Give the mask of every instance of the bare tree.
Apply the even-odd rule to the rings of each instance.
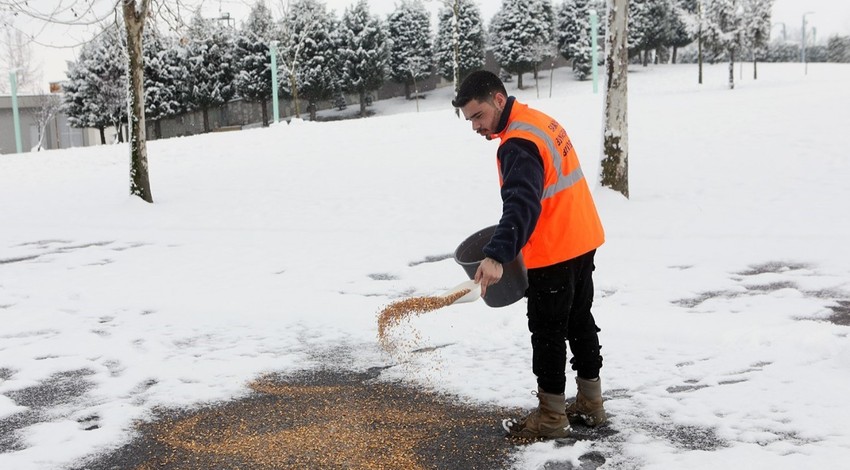
[[[0,16],[0,27],[3,31],[0,35],[0,71],[15,71],[18,90],[27,93],[37,93],[41,88],[41,81],[42,77],[40,64],[34,62],[34,55],[32,54],[30,41],[28,41],[22,31],[14,28],[10,20]],[[0,93],[6,93],[10,92],[8,80],[3,77],[0,81]]]
[[[131,181],[130,193],[148,202],[153,202],[150,185],[146,144],[146,132],[144,106],[144,68],[142,46],[143,32],[151,0],[122,0],[123,15],[127,36],[127,48],[129,59],[129,95],[131,112],[129,114],[131,165],[130,171]]]
[[[178,24],[182,24],[180,17],[181,0],[109,0],[106,4],[90,0],[74,0],[56,3],[41,10],[25,1],[15,0],[0,0],[0,12],[9,12],[15,15],[21,14],[45,24],[61,24],[67,26],[84,26],[100,25],[103,30],[108,21],[119,23],[118,18],[123,18],[123,27],[127,37],[126,43],[129,66],[129,97],[131,113],[129,117],[131,162],[130,173],[131,178],[130,193],[148,202],[153,202],[149,181],[145,129],[144,106],[142,36],[146,20],[154,12],[165,20],[176,19]],[[153,1],[154,8],[150,9]]]
[[[608,26],[606,33],[606,56],[605,60],[606,76],[606,92],[604,116],[603,149],[601,184],[621,193],[627,198],[629,197],[628,176],[628,120],[627,109],[628,29],[628,0],[607,0]]]
[[[44,138],[47,132],[47,127],[61,108],[62,102],[60,95],[54,94],[42,94],[39,97],[41,105],[32,111],[32,114],[37,126],[38,140],[36,151],[41,151],[43,144]]]

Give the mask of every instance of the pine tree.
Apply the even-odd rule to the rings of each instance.
[[[387,37],[379,18],[370,14],[367,1],[361,0],[357,4],[345,10],[339,30],[339,51],[342,64],[342,85],[344,90],[357,93],[359,97],[361,116],[366,116],[366,95],[382,86],[385,76],[384,72],[388,59]]]
[[[591,57],[592,53],[591,49],[592,43],[589,15],[590,10],[604,11],[604,4],[595,0],[564,0],[559,6],[557,13],[557,37],[559,53],[567,60],[571,60],[574,73],[577,79],[584,80],[591,72]]]
[[[669,43],[671,35],[670,28],[671,6],[667,0],[629,0],[629,46],[632,54],[643,53],[643,66],[648,65],[650,51]]]
[[[295,103],[295,115],[300,118],[300,98],[306,98],[309,104],[311,119],[316,119],[316,106],[318,101],[330,98],[340,91],[339,61],[335,49],[337,45],[331,32],[336,29],[335,19],[327,12],[324,4],[316,0],[297,0],[289,5],[280,28],[281,34],[280,54],[282,62],[279,66],[281,73],[281,88],[292,96]]]
[[[543,59],[552,37],[551,28],[551,19],[542,14],[544,10],[539,1],[515,0],[503,0],[500,9],[490,23],[489,45],[498,64],[508,72],[517,74],[518,78],[517,82],[518,88],[522,89],[522,73],[532,72]]]
[[[236,90],[234,84],[235,70],[232,33],[229,28],[202,17],[197,11],[189,28],[189,42],[187,48],[187,61],[188,77],[187,90],[190,109],[199,109],[203,111],[204,132],[211,131],[208,112],[210,108],[221,106],[234,97]]]
[[[706,23],[704,32],[706,45],[716,54],[727,53],[729,60],[729,88],[734,89],[734,63],[736,54],[741,48],[743,40],[743,30],[742,23],[743,9],[742,0],[707,0],[705,4],[705,17]]]
[[[766,51],[771,29],[771,13],[773,4],[773,0],[745,0],[744,5],[743,30],[744,28],[744,40],[752,55],[754,79],[757,79],[757,54]]]
[[[272,88],[270,43],[278,36],[271,12],[262,0],[253,6],[246,21],[236,35],[234,51],[234,60],[238,71],[235,76],[236,93],[246,101],[261,103],[263,125],[268,127],[269,121],[267,106],[269,101],[272,97]]]
[[[842,63],[846,63],[850,62],[850,36],[846,36],[832,35],[827,42],[827,54],[829,62]]]
[[[454,81],[456,87],[470,72],[483,68],[485,56],[485,36],[479,6],[472,0],[448,0],[439,13],[438,31],[435,39],[434,56],[437,69],[441,76],[447,80]]]
[[[569,60],[573,59],[574,46],[579,40],[579,32],[580,28],[578,20],[578,15],[577,11],[578,7],[577,2],[581,2],[585,0],[564,0],[559,6],[557,10],[557,32],[558,50],[564,59]]]
[[[185,79],[184,69],[180,65],[182,61],[179,54],[180,49],[173,38],[163,36],[155,29],[154,25],[150,25],[143,34],[145,113],[146,119],[153,121],[156,138],[162,138],[160,122],[164,118],[176,115],[184,111],[184,107],[180,101],[181,85]]]
[[[535,82],[538,78],[539,67],[545,62],[554,62],[554,58],[558,55],[556,43],[556,21],[555,12],[552,5],[551,0],[535,0],[531,3],[535,11],[534,16],[539,19],[540,23],[541,33],[537,40],[538,60],[533,70]],[[552,69],[555,65],[552,63]],[[539,96],[539,87],[538,89],[538,98]]]
[[[409,100],[411,95],[410,86],[417,88],[417,82],[430,77],[433,63],[433,52],[431,46],[431,33],[430,16],[420,0],[402,0],[401,4],[389,15],[387,23],[388,35],[391,42],[388,65],[390,78],[397,83],[405,84],[405,97]]]
[[[672,63],[677,63],[677,57],[678,49],[686,46],[695,40],[698,32],[698,4],[699,0],[671,0],[670,31],[669,41],[666,45],[673,48],[672,57]]]
[[[77,128],[95,128],[99,130],[102,144],[106,144],[105,127],[114,126],[120,139],[122,122],[127,117],[127,60],[123,50],[123,38],[115,29],[108,28],[84,45],[76,62],[69,67],[68,80],[64,85],[63,110],[68,116],[69,124]]]

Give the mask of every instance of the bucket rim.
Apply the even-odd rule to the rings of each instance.
[[[471,266],[480,264],[486,256],[486,255],[480,259],[473,261],[463,261],[459,256],[460,250],[467,245],[477,237],[481,237],[491,231],[490,237],[498,226],[498,224],[494,225],[491,225],[477,231],[468,236],[458,245],[453,254],[453,257],[456,263],[463,266]]]

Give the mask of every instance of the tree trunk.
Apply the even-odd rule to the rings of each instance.
[[[404,85],[404,89],[405,97],[407,100],[411,99],[410,85],[409,83],[405,81]]]
[[[677,46],[673,46],[672,58],[672,64],[676,64],[677,62]]]
[[[158,119],[154,121],[154,127],[155,139],[161,139],[162,137],[161,119]]]
[[[698,83],[701,84],[703,83],[703,62],[702,41],[701,37],[698,41]]]
[[[204,132],[208,133],[210,132],[210,128],[208,112],[208,108],[204,107],[202,111],[203,119]]]
[[[300,108],[298,95],[297,82],[296,77],[294,72],[290,72],[290,81],[291,91],[293,98],[294,109],[296,118],[300,120]]]
[[[522,77],[523,73],[519,72],[517,74],[517,88],[521,90],[522,88],[523,90]]]
[[[362,91],[359,91],[359,96],[360,116],[362,117],[366,117],[367,113],[366,98],[366,93],[364,90],[360,90]]]
[[[644,50],[643,53],[643,60],[642,64],[645,68],[646,67],[648,66],[649,58],[649,50]]]
[[[131,102],[130,124],[131,182],[130,194],[141,198],[149,203],[153,202],[150,186],[146,148],[146,134],[144,108],[142,35],[147,14],[150,0],[137,0],[142,3],[137,7],[136,0],[122,0],[128,47],[130,84],[129,95]]]
[[[627,36],[628,14],[628,0],[607,0],[608,26],[606,33],[606,88],[603,142],[603,151],[601,184],[621,193],[627,198],[629,197],[628,178],[628,151],[627,86],[628,56]]]
[[[729,66],[729,88],[734,90],[734,69],[735,53],[734,49],[730,49],[729,52],[730,57]]]
[[[98,127],[99,133],[100,135],[101,145],[105,145],[106,144],[105,133],[105,129],[102,125],[101,127]]]
[[[758,76],[757,75],[757,61],[755,51],[753,51],[753,76],[754,80],[757,80]]]
[[[268,100],[263,99],[262,101],[261,99],[262,116],[263,127],[268,127],[269,125],[268,111],[267,108],[268,104]]]

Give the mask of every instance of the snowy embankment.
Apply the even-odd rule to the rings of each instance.
[[[375,103],[376,117],[361,120],[283,124],[268,128],[150,142],[153,206],[128,197],[128,151],[121,145],[0,157],[0,428],[1,468],[57,468],[127,441],[134,420],[146,419],[156,406],[189,406],[247,395],[246,383],[262,373],[327,365],[360,368],[393,363],[378,348],[376,312],[401,296],[433,294],[466,279],[448,255],[464,237],[498,220],[500,210],[494,154],[497,143],[483,141],[449,108],[450,89],[432,91],[415,114],[415,103],[396,100]],[[547,460],[574,460],[591,449],[601,452],[611,468],[750,468],[831,468],[850,459],[850,412],[845,396],[850,386],[850,328],[826,321],[841,301],[850,300],[850,164],[841,133],[850,125],[850,66],[810,64],[808,77],[798,64],[760,64],[758,82],[745,76],[733,91],[725,89],[726,65],[708,66],[705,85],[697,86],[695,66],[636,67],[630,75],[630,201],[602,188],[595,191],[609,240],[597,253],[595,316],[603,330],[604,380],[615,437],[561,448],[542,442],[520,450],[517,467],[534,469]],[[423,346],[443,346],[384,372],[388,380],[399,378],[477,402],[530,407],[534,401],[524,301],[495,311],[480,301],[441,309],[413,321]],[[570,133],[592,185],[596,184],[602,98],[562,69],[556,71],[552,99],[546,75],[536,90],[508,91],[558,118]]]

